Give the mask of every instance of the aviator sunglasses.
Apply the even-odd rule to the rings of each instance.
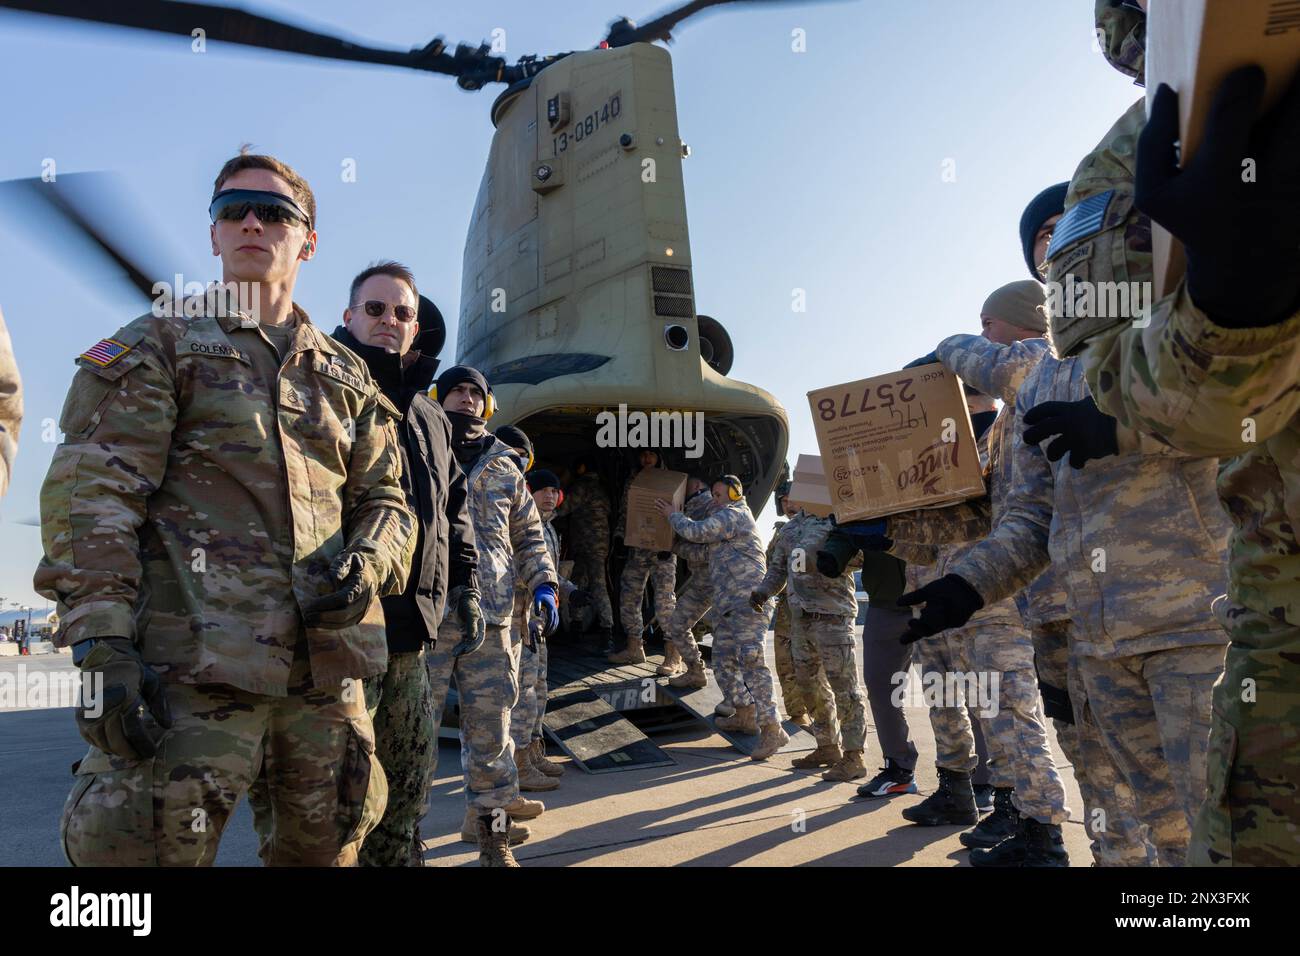
[[[208,210],[213,223],[223,220],[239,222],[252,210],[256,218],[264,224],[276,223],[290,225],[301,223],[310,228],[310,221],[306,214],[292,198],[275,192],[243,189],[232,189],[219,192],[214,198]]]
[[[386,313],[389,307],[387,303],[377,300],[366,300],[362,305],[367,315],[373,318],[380,318]],[[413,321],[417,318],[418,312],[416,308],[408,305],[396,305],[392,307],[395,318],[399,321],[405,323]]]

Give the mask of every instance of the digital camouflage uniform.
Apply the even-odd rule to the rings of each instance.
[[[656,552],[628,546],[620,583],[619,606],[620,621],[629,639],[638,641],[642,639],[645,624],[642,611],[647,581],[652,586],[654,615],[661,628],[665,628],[673,613],[675,605],[676,559],[671,553],[664,559],[657,558]],[[623,488],[617,534],[621,541],[625,536],[628,493],[632,478]]]
[[[1230,638],[1223,679],[1213,693],[1208,764],[1208,793],[1195,823],[1190,862],[1203,865],[1295,865],[1300,862],[1300,599],[1300,548],[1295,529],[1300,521],[1300,395],[1294,387],[1300,371],[1300,315],[1272,327],[1231,329],[1217,325],[1195,306],[1182,282],[1172,294],[1152,304],[1149,322],[1094,318],[1071,321],[1052,315],[1054,345],[1062,355],[1080,353],[1097,406],[1126,425],[1190,454],[1220,457],[1217,493],[1232,522],[1227,596],[1213,610]],[[1060,282],[1067,273],[1088,281],[1152,281],[1150,221],[1133,206],[1136,146],[1146,115],[1140,103],[1127,112],[1077,170],[1066,201],[1067,210],[1086,202],[1105,207],[1100,229],[1050,252],[1050,277]],[[1121,71],[1141,76],[1144,25],[1135,13],[1101,1],[1097,21],[1107,41],[1107,55]]]
[[[948,570],[963,577],[988,601],[996,601],[1025,587],[1050,563],[1058,568],[1067,593],[1074,628],[1071,653],[1090,712],[1109,752],[1134,791],[1140,821],[1148,826],[1163,865],[1179,865],[1185,857],[1191,818],[1203,797],[1210,689],[1221,666],[1224,638],[1209,609],[1223,587],[1223,555],[1228,523],[1213,498],[1214,461],[1169,454],[1128,454],[1104,459],[1078,471],[1063,461],[1049,463],[1040,449],[1026,444],[1020,431],[1012,429],[1013,479],[1005,510],[992,532]],[[1081,364],[1045,355],[1033,368],[1017,392],[1016,406],[1027,410],[1044,401],[1075,401],[1087,395]],[[1072,701],[1078,722],[1080,702]]]
[[[708,544],[713,604],[716,615],[713,650],[715,676],[735,683],[722,689],[735,706],[755,706],[757,723],[762,727],[778,721],[772,676],[764,660],[764,646],[768,622],[767,610],[755,612],[749,603],[749,594],[761,583],[765,570],[764,550],[745,498],[741,497],[716,510],[703,520],[692,520],[681,512],[674,512],[669,519],[674,532],[689,542]]]
[[[440,725],[450,683],[454,673],[459,701],[460,736],[465,752],[466,799],[481,817],[510,804],[518,797],[518,777],[510,731],[511,712],[519,697],[518,674],[520,643],[511,633],[517,580],[524,582],[530,596],[539,585],[558,582],[557,572],[547,550],[540,514],[510,449],[496,439],[468,470],[469,504],[479,556],[478,577],[487,638],[475,652],[453,658],[452,652],[463,639],[459,622],[449,613],[440,626],[435,647],[427,657],[436,726]]]
[[[300,605],[338,588],[327,572],[331,561],[349,542],[370,552],[384,594],[403,590],[413,545],[413,520],[400,487],[394,408],[377,390],[363,362],[319,330],[294,306],[294,327],[268,333],[238,313],[191,319],[142,316],[82,356],[59,423],[67,438],[56,451],[42,491],[43,558],[34,578],[37,591],[58,601],[61,645],[105,636],[129,637],[164,683],[174,721],[153,758],[127,761],[92,748],[79,765],[63,818],[64,850],[74,864],[211,864],[230,812],[261,771],[267,779],[272,818],[262,846],[267,863],[324,865],[354,863],[358,845],[382,814],[387,793],[359,680],[384,670],[388,658],[379,595],[358,625],[334,630],[303,626]],[[271,338],[284,342],[283,362]]]
[[[819,745],[847,751],[863,751],[866,728],[866,700],[858,679],[854,627],[858,610],[852,570],[846,570],[837,578],[826,577],[816,568],[816,552],[825,548],[827,535],[835,528],[833,520],[800,512],[783,527],[769,552],[767,569],[759,589],[770,595],[783,592],[790,606],[792,640],[791,647],[796,676],[801,687],[809,688],[813,696],[813,733]],[[833,696],[827,696],[820,689],[819,676],[828,683]]]
[[[614,621],[607,580],[607,558],[609,553],[611,505],[598,476],[590,472],[577,477],[565,491],[564,499],[555,513],[559,516],[570,516],[569,533],[574,563],[571,578],[575,586],[591,595],[599,627],[612,629]]]
[[[774,658],[776,674],[786,714],[793,719],[810,713],[810,709],[807,700],[811,695],[804,690],[796,675],[791,642],[791,613],[787,595],[784,591],[774,597],[775,609],[772,621],[774,637]],[[774,525],[774,532],[766,552],[767,563],[770,568],[773,549],[787,521],[777,521]],[[829,698],[830,692],[823,669],[819,674],[821,689]]]
[[[699,649],[691,631],[712,605],[712,584],[709,567],[709,545],[690,542],[675,536],[672,551],[687,563],[689,576],[675,598],[674,610],[665,629],[665,635],[676,647],[684,662],[689,666],[701,657]],[[687,499],[683,506],[683,513],[692,520],[702,520],[708,515],[712,498],[706,489]]]
[[[23,410],[21,381],[2,313],[0,313],[0,498],[5,494],[12,474]]]

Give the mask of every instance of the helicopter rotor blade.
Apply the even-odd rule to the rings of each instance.
[[[798,5],[802,0],[693,0],[637,27],[625,19],[617,21],[612,25],[605,42],[610,47],[619,47],[638,42],[668,41],[672,39],[671,30],[684,20],[707,9],[719,6],[743,3],[749,5],[762,3],[767,6]]]

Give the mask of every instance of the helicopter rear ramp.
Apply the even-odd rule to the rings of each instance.
[[[713,709],[723,700],[723,694],[710,674],[707,685],[699,689],[678,689],[664,683],[664,691],[682,707],[699,719],[707,723],[717,733],[725,738],[737,749],[746,754],[751,754],[758,745],[760,738],[756,735],[740,734],[718,728],[716,724],[717,718]],[[816,742],[811,735],[787,719],[782,725],[791,740],[778,751],[784,753],[810,751],[816,749]]]

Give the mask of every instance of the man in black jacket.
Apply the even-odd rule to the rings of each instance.
[[[451,426],[440,405],[426,395],[438,365],[437,355],[422,353],[417,347],[439,333],[419,326],[420,301],[412,273],[400,263],[389,261],[370,266],[353,280],[342,326],[332,336],[363,359],[383,393],[405,414],[398,430],[403,469],[402,486],[417,517],[418,541],[405,593],[382,598],[389,655],[388,671],[365,681],[366,700],[375,726],[376,753],[388,777],[390,791],[387,809],[379,826],[367,838],[358,857],[362,866],[423,866],[419,827],[431,781],[437,744],[431,691],[424,660],[426,647],[434,642],[445,611],[460,621],[466,651],[472,651],[485,639],[477,581],[477,551],[467,504],[465,475],[451,451]]]

